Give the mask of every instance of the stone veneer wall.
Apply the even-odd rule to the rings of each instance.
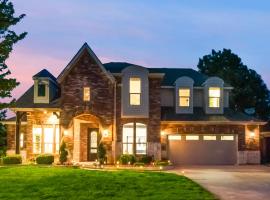
[[[161,159],[160,131],[160,127],[161,101],[160,92],[161,78],[149,78],[149,118],[121,118],[121,78],[117,76],[117,80],[118,86],[117,84],[116,99],[117,104],[116,106],[117,110],[116,123],[116,133],[117,131],[116,140],[117,141],[116,148],[116,160],[122,153],[122,129],[124,124],[134,122],[142,123],[147,125],[147,154],[154,157],[156,159]]]
[[[10,150],[15,150],[15,139],[16,125],[14,124],[8,124],[6,125],[7,133],[7,149]],[[27,148],[26,147],[26,142],[28,137],[30,137],[32,136],[28,134],[26,130],[26,125],[21,125],[20,133],[24,133],[24,148],[20,148],[23,149]]]

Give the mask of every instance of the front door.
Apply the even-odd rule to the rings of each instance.
[[[99,133],[99,129],[97,128],[89,128],[88,133],[88,161],[95,161],[97,158],[97,148],[100,140]]]

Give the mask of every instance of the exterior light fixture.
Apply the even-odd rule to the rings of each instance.
[[[254,139],[255,137],[255,133],[254,132],[250,132],[250,139]]]
[[[106,129],[105,128],[102,132],[102,136],[104,137],[108,137],[109,135],[109,131]]]
[[[161,170],[163,170],[163,167],[161,166],[158,168]]]
[[[131,164],[129,160],[128,165],[130,165]]]
[[[162,137],[163,136],[165,135],[165,131],[161,131],[160,133]]]
[[[68,134],[68,130],[64,130],[64,136],[67,136]]]
[[[117,165],[119,165],[119,161],[117,161]]]

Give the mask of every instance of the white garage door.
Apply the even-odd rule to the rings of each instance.
[[[175,164],[188,165],[232,165],[237,163],[237,135],[197,135],[193,134],[191,135],[168,135],[169,149],[169,158],[171,162]]]

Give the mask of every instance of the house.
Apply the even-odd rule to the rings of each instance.
[[[70,159],[75,162],[95,161],[97,157],[97,146],[102,141],[107,150],[108,163],[115,163],[121,154],[133,154],[137,156],[148,155],[157,160],[169,159],[176,164],[194,164],[198,165],[219,164],[237,164],[260,163],[260,145],[259,141],[260,127],[264,122],[229,108],[229,96],[233,88],[218,77],[209,77],[192,69],[174,68],[148,68],[128,63],[113,62],[102,64],[89,46],[85,43],[60,74],[57,78],[45,69],[33,76],[33,86],[28,90],[17,100],[16,105],[12,110],[16,113],[16,117],[5,122],[8,128],[8,153],[21,153],[25,159],[29,159],[38,154],[47,153],[58,154],[60,142],[63,140],[67,143]]]

